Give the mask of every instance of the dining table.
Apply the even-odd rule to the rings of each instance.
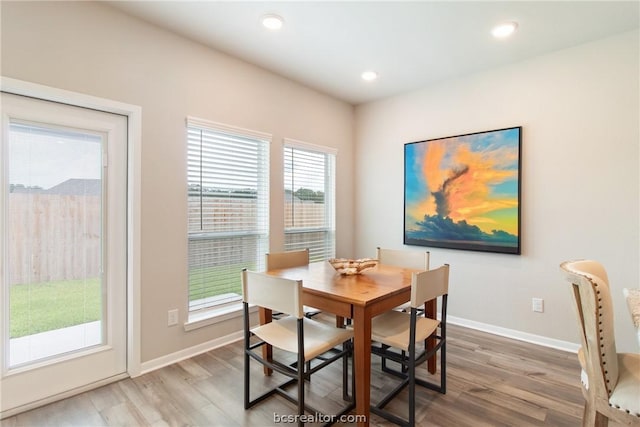
[[[345,319],[351,319],[354,335],[354,362],[356,413],[359,426],[369,426],[370,412],[371,344],[371,332],[372,318],[396,307],[410,300],[412,274],[418,270],[380,264],[359,274],[341,275],[326,261],[301,266],[267,271],[269,275],[296,280],[303,280],[303,304],[336,315],[336,326],[342,326]],[[436,309],[436,300],[427,303],[425,307],[425,315],[434,318]],[[263,324],[271,321],[271,310],[260,308],[260,322]],[[433,374],[436,370],[436,361],[435,357],[428,361],[428,370]],[[265,357],[270,357],[270,349],[265,349]],[[427,347],[434,345],[434,341],[428,340]]]

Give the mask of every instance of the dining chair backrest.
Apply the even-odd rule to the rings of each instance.
[[[414,269],[425,270],[429,270],[429,262],[430,254],[429,252],[391,249],[377,247],[377,258],[380,264]]]
[[[265,253],[265,263],[267,271],[272,270],[303,266],[309,264],[309,249],[305,249],[301,250]]]
[[[412,277],[411,298],[411,307],[418,308],[424,305],[426,301],[429,301],[438,297],[448,294],[449,276],[449,265],[445,264],[435,269],[414,273]]]
[[[243,302],[266,308],[299,318],[304,316],[302,300],[302,281],[288,279],[267,275],[268,274],[242,270],[242,282]]]
[[[392,388],[378,403],[371,405],[371,412],[395,424],[408,427],[417,425],[416,414],[424,410],[416,411],[416,385],[445,394],[446,390],[446,341],[449,264],[430,270],[413,272],[412,277],[410,310],[389,310],[373,318],[371,326],[371,340],[381,345],[372,346],[371,351],[382,359],[381,370],[402,379],[401,383]],[[436,353],[440,353],[440,381],[433,381],[417,374],[417,366],[429,360],[436,360]],[[439,317],[435,312],[428,316],[419,314],[420,309],[425,302],[441,297]],[[386,405],[402,392],[404,388],[408,388],[408,393],[402,395],[402,400],[408,403],[408,410],[405,416],[395,408]],[[400,370],[387,366],[387,360],[400,364]],[[399,407],[403,405],[392,405]]]
[[[566,261],[560,265],[565,277],[572,285],[575,306],[579,321],[581,339],[586,365],[590,387],[605,390],[609,394],[615,387],[618,380],[618,359],[615,341],[614,322],[614,313],[606,270],[599,262],[591,260]]]

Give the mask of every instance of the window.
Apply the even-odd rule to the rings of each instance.
[[[264,266],[264,254],[268,249],[268,172],[270,135],[227,126],[188,117],[188,154],[187,158],[188,180],[188,240],[189,308],[190,313],[214,307],[221,308],[226,304],[236,304],[241,298],[241,269],[246,268],[252,270],[262,270]]]
[[[335,150],[286,139],[284,146],[285,223],[285,250],[295,250],[309,248],[311,261],[325,260],[335,256]]]

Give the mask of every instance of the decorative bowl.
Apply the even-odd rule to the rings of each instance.
[[[375,267],[378,263],[377,259],[366,258],[360,259],[335,258],[333,259],[329,259],[328,261],[337,272],[343,275],[352,275],[359,274],[363,271],[367,269]]]

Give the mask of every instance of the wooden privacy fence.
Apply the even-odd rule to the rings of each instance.
[[[257,226],[257,219],[258,205],[255,197],[242,197],[238,196],[232,197],[217,197],[213,195],[195,196],[190,195],[188,199],[188,211],[189,231],[194,232],[222,232],[232,230],[255,230]],[[284,223],[286,228],[294,226],[308,228],[317,228],[325,225],[325,204],[306,201],[297,201],[286,200],[284,208]]]
[[[100,269],[101,239],[101,196],[9,193],[8,233],[9,237],[8,255],[10,279],[10,284],[36,283],[52,281],[79,279],[87,277],[98,277]]]
[[[9,240],[8,253],[10,284],[36,283],[52,281],[80,279],[87,277],[98,277],[100,270],[101,246],[101,197],[97,195],[72,195],[28,193],[9,193],[9,211],[8,222]],[[189,230],[198,229],[197,221],[201,220],[209,225],[214,224],[216,230],[224,230],[227,225],[251,230],[256,220],[255,200],[245,198],[229,199],[209,197],[202,219],[194,209],[195,203],[189,203]],[[324,223],[324,205],[307,202],[297,202],[293,208],[291,201],[285,204],[285,225],[294,224],[306,227],[318,227]],[[212,259],[222,259],[226,262],[241,261],[247,256],[241,252],[233,251],[221,241],[216,244],[202,242],[197,245],[203,254]],[[210,257],[217,251],[225,251],[225,257]],[[254,244],[244,249],[254,253],[256,249]]]

